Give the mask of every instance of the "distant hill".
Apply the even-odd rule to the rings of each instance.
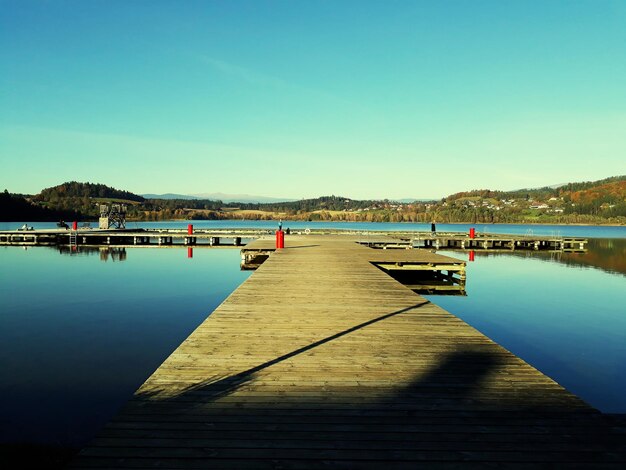
[[[623,175],[606,178],[601,180],[593,181],[571,183],[567,183],[558,187],[558,191],[580,191],[602,186],[609,185],[613,183],[618,183],[626,181],[626,175]]]
[[[204,193],[188,195],[171,193],[159,194],[154,194],[150,193],[141,195],[146,199],[179,200],[196,200],[219,201],[226,203],[240,202],[245,203],[264,203],[287,202],[295,201],[297,199],[283,198],[278,198],[245,194],[229,194],[218,192],[214,193]]]
[[[141,196],[146,199],[154,199],[175,200],[189,200],[202,199],[196,196],[178,194],[170,193],[166,193],[164,194],[142,194]]]
[[[136,202],[143,202],[144,198],[128,191],[116,189],[103,184],[83,183],[72,181],[63,184],[42,190],[43,191],[34,198],[39,201],[49,201],[58,198],[65,198],[69,197],[80,198],[98,198],[117,199]]]
[[[447,206],[444,211],[451,222],[471,217],[471,221],[501,222],[584,223],[623,223],[626,216],[626,174],[596,181],[578,182],[549,187],[511,191],[475,190],[453,194],[445,198]]]
[[[191,197],[198,199],[213,200],[219,200],[228,203],[234,202],[255,203],[268,203],[287,202],[296,201],[296,199],[290,198],[280,198],[260,196],[245,194],[228,194],[217,192],[219,193],[204,193],[191,195]]]
[[[564,189],[559,195],[565,200],[570,203],[573,211],[586,214],[614,216],[615,215],[626,215],[626,179],[613,181],[598,185],[593,186],[578,190],[567,190],[569,184],[559,189]],[[572,185],[575,189],[579,185]]]
[[[69,211],[81,214],[84,218],[95,218],[99,216],[99,203],[104,200],[122,201],[129,204],[141,204],[146,201],[144,198],[128,191],[116,189],[103,184],[83,183],[72,181],[52,187],[44,189],[38,194],[31,198],[31,202],[43,208],[55,211],[67,212]]]
[[[217,192],[218,193],[203,193],[191,195],[178,194],[174,193],[155,194],[151,193],[140,195],[146,199],[179,200],[203,200],[220,201],[227,203],[239,202],[257,204],[270,204],[284,202],[293,202],[299,200],[294,198],[279,198],[262,196],[258,196],[246,194],[229,194]],[[437,198],[404,198],[400,199],[393,199],[393,201],[404,204],[418,202],[427,202],[437,200]]]
[[[324,196],[316,198],[299,200],[273,202],[249,205],[251,209],[257,209],[271,211],[294,211],[307,212],[320,210],[329,211],[337,211],[361,209],[368,207],[377,202],[369,200],[353,200],[346,197],[330,195],[332,196]]]
[[[574,202],[591,202],[599,200],[609,203],[618,203],[626,199],[626,180],[621,180],[603,184],[580,190],[574,191],[563,191],[568,193],[570,198]]]
[[[528,194],[532,196],[548,194],[558,195],[569,192],[583,190],[595,187],[599,187],[610,183],[614,183],[622,181],[626,181],[626,175],[619,176],[609,177],[600,180],[581,182],[557,184],[539,188],[529,188],[510,191],[502,191],[501,193],[509,196],[516,197],[524,194]]]
[[[429,202],[439,200],[436,198],[404,198],[400,199],[395,199],[392,201],[405,204],[409,204],[417,202]]]
[[[595,181],[568,183],[537,188],[530,188],[508,191],[484,189],[476,189],[469,191],[465,191],[453,194],[446,197],[447,200],[454,200],[460,198],[472,197],[491,198],[523,198],[546,199],[552,197],[565,197],[581,191],[589,191],[589,195],[586,199],[592,198],[599,199],[609,196],[612,202],[620,203],[620,198],[624,199],[624,195],[619,189],[626,180],[626,175],[623,175]]]

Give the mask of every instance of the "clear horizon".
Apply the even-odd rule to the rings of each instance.
[[[137,193],[223,193],[299,199],[333,194],[358,199],[438,198],[472,189],[513,190],[626,175],[626,1],[501,1],[289,2],[285,1],[179,2],[78,1],[52,2],[22,0],[3,1],[0,21],[0,190],[27,194],[68,181],[96,182]]]

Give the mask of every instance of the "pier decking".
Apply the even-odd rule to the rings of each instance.
[[[358,236],[288,237],[286,248],[275,252],[190,335],[136,392],[134,397],[79,456],[70,468],[229,468],[236,469],[385,468],[396,469],[501,466],[526,469],[529,465],[621,468],[626,460],[624,430],[549,378],[456,317],[396,282],[375,264],[427,261],[438,264],[448,258],[420,250],[375,250],[357,243]]]

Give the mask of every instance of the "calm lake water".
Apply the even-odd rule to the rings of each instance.
[[[196,248],[191,259],[184,248],[162,248],[94,249],[71,255],[52,248],[0,247],[0,442],[33,442],[80,446],[100,428],[192,330],[250,274],[239,270],[240,255],[238,249]],[[586,227],[499,225],[474,225],[480,231],[496,233],[527,233],[590,237],[588,254],[514,253],[510,254],[476,253],[475,261],[468,264],[467,297],[429,296],[432,301],[465,320],[602,411],[626,413],[626,227]],[[310,223],[287,222],[283,225],[294,230],[329,227],[356,230],[430,230],[426,224]],[[193,223],[197,228],[220,227],[246,227],[276,229],[276,222],[225,221]],[[186,227],[186,222],[140,223],[141,227]],[[440,225],[437,230],[467,230],[469,225]],[[445,251],[447,255],[467,260],[467,253]],[[12,229],[22,224],[0,223],[0,229]],[[31,224],[43,229],[55,224]]]

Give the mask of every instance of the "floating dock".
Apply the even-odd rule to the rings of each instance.
[[[247,229],[215,229],[207,230],[155,229],[129,229],[107,230],[81,228],[77,230],[56,229],[19,231],[0,231],[0,245],[35,246],[39,245],[136,246],[170,246],[174,245],[197,246],[240,246],[273,233],[273,230]],[[529,235],[514,235],[478,233],[472,238],[468,233],[454,232],[426,232],[408,231],[404,232],[370,231],[352,232],[348,231],[324,229],[309,230],[304,231],[293,231],[293,235],[336,235],[343,234],[359,236],[360,242],[374,248],[390,249],[399,248],[421,248],[441,250],[500,251],[523,250],[567,252],[586,252],[587,239],[572,237],[552,237]]]
[[[350,469],[481,468],[488,467],[521,468],[622,468],[626,460],[625,426],[598,412],[563,387],[458,318],[394,280],[380,265],[417,262],[446,263],[451,259],[422,250],[376,250],[359,243],[359,236],[287,236],[286,248],[274,251],[151,375],[122,410],[79,455],[69,468],[89,468]]]
[[[478,234],[473,238],[463,233],[447,233],[425,234],[421,233],[411,239],[411,245],[416,248],[450,249],[459,250],[491,251],[498,250],[510,251],[517,250],[524,250],[566,252],[586,252],[587,239],[578,237],[567,237],[545,236],[492,234],[486,233]]]
[[[383,271],[410,289],[423,294],[444,294],[465,295],[466,275],[465,269],[466,263],[458,259],[439,255],[426,250],[412,250],[410,245],[391,237],[378,236],[365,242],[360,240],[355,243],[370,247],[385,248],[381,250],[367,250],[369,262]],[[257,270],[276,250],[274,240],[264,239],[253,242],[241,249],[241,270]],[[405,248],[411,251],[396,250],[392,248]]]

